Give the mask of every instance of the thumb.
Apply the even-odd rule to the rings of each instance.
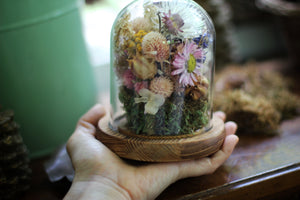
[[[80,118],[78,122],[75,130],[71,137],[69,139],[67,143],[67,149],[69,154],[69,156],[71,152],[75,151],[77,147],[81,146],[83,143],[88,142],[91,140],[87,141],[86,140],[91,137],[94,137],[96,131],[96,127],[98,122],[105,114],[105,110],[103,106],[99,104],[97,104],[94,106],[86,113]]]
[[[97,127],[98,121],[105,115],[105,111],[104,107],[100,104],[96,104],[86,113],[80,118],[77,124],[75,132],[80,131],[94,135],[95,133],[95,127]]]

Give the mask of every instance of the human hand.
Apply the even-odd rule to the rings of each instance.
[[[172,183],[180,179],[189,177],[205,175],[213,173],[218,167],[222,165],[231,154],[238,141],[238,137],[235,134],[237,126],[234,122],[229,122],[225,123],[225,128],[226,136],[222,148],[212,156],[190,161],[167,163],[157,163],[140,166],[130,165],[120,158],[103,144],[95,138],[96,129],[99,119],[105,115],[105,109],[100,105],[96,105],[81,117],[73,134],[68,141],[67,148],[75,170],[75,176],[71,187],[64,199],[79,199],[154,199],[165,189]],[[226,115],[222,112],[217,112],[214,114],[224,120]]]

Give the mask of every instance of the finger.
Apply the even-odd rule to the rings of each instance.
[[[222,164],[223,164],[230,155],[238,141],[238,137],[234,135],[226,136],[224,143],[223,148],[213,155],[211,158],[207,157],[196,160],[172,163],[164,163],[154,164],[146,166],[140,167],[137,170],[137,174],[142,174],[144,179],[151,183],[159,181],[160,184],[156,185],[152,185],[148,187],[149,189],[149,193],[154,195],[158,192],[163,190],[170,184],[180,179],[190,177],[199,176],[212,173]]]
[[[225,139],[223,144],[222,149],[217,152],[210,158],[211,160],[211,165],[213,166],[214,170],[216,169],[226,161],[233,151],[233,150],[238,142],[239,140],[239,138],[235,135],[227,135]]]
[[[97,104],[94,106],[86,113],[79,119],[75,132],[80,131],[94,135],[96,130],[95,127],[96,127],[98,122],[105,114],[105,110],[103,106],[99,104]]]
[[[231,154],[239,139],[236,135],[228,135],[225,139],[221,150],[220,150],[211,157],[208,157],[196,160],[181,162],[177,163],[163,164],[160,166],[166,169],[160,171],[168,171],[172,173],[175,173],[176,169],[173,165],[177,165],[178,169],[178,176],[176,180],[193,176],[198,176],[211,173],[215,171],[218,167],[226,161]],[[174,172],[171,171],[173,170]]]
[[[90,141],[94,140],[94,135],[96,131],[95,124],[97,124],[98,120],[105,114],[104,107],[99,104],[97,104],[94,106],[86,113],[79,119],[76,129],[72,135],[68,140],[67,145],[67,149],[69,153],[75,151],[77,147],[78,149],[83,143],[87,143]]]
[[[211,157],[202,158],[202,159],[192,162],[186,164],[181,166],[182,169],[179,173],[179,178],[185,178],[195,176],[199,176],[212,173],[224,163],[228,158],[231,154],[238,141],[238,137],[234,135],[229,135],[231,136],[226,136],[222,149],[217,152]]]
[[[225,124],[225,131],[226,135],[231,135],[235,134],[238,127],[236,123],[231,121],[227,122]]]
[[[104,116],[105,115],[105,111],[104,107],[100,104],[97,104],[95,105],[86,113],[80,118],[79,122],[82,121],[89,123],[95,126],[96,126],[100,118]]]
[[[218,111],[214,113],[214,116],[218,117],[222,119],[224,122],[226,119],[226,114],[225,113],[221,111]]]

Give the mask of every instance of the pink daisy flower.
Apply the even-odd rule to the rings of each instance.
[[[204,56],[202,49],[198,48],[197,44],[192,41],[187,41],[182,49],[182,50],[175,55],[175,58],[172,64],[175,70],[173,70],[171,74],[174,75],[180,75],[179,82],[180,83],[184,86],[190,85],[191,86],[195,86],[194,82],[197,82],[197,76],[201,75],[201,62],[199,62]]]

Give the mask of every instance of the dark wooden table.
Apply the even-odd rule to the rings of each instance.
[[[239,134],[240,140],[232,155],[215,173],[199,177],[189,178],[178,181],[167,188],[157,199],[162,200],[183,199],[181,200],[194,199],[244,199],[284,199],[293,200],[300,199],[300,117],[284,121],[280,127],[281,134],[274,136],[269,136],[247,135]],[[31,184],[31,188],[19,198],[22,200],[35,200],[39,199],[48,200],[53,200],[62,199],[71,185],[69,181],[65,179],[55,183],[51,183],[48,179],[43,167],[43,163],[47,160],[48,157],[37,159],[31,161],[31,167],[33,171],[33,178]],[[300,81],[297,73],[294,73],[297,83],[297,91],[299,91]]]

